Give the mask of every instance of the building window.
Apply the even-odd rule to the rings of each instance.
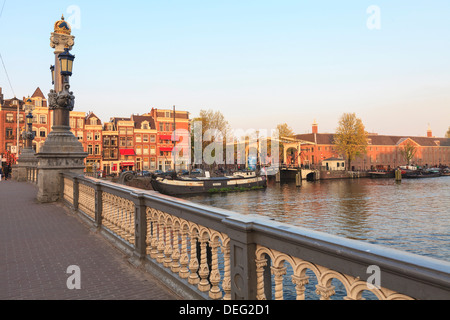
[[[143,154],[145,155],[149,155],[149,146],[148,145],[144,145],[144,150]]]
[[[127,147],[133,147],[133,137],[127,137]]]
[[[45,129],[41,129],[40,132],[40,134],[39,134],[41,138],[45,138],[46,137],[46,133]]]
[[[87,139],[88,141],[92,141],[93,140],[93,136],[92,132],[87,132]]]
[[[25,115],[21,114],[19,116],[19,122],[22,123],[24,122],[24,116]]]
[[[143,142],[146,143],[149,141],[149,136],[147,135],[143,135]]]
[[[7,113],[6,116],[6,122],[11,123],[15,122],[14,121],[14,114],[10,113]]]
[[[6,133],[5,131],[6,135],[6,139],[13,139],[13,129],[11,128],[6,128]]]
[[[139,134],[137,134],[136,137],[136,143],[141,143],[142,141],[142,136]]]
[[[156,147],[155,146],[151,146],[150,150],[150,154],[152,155],[156,155]]]
[[[158,131],[164,131],[164,124],[162,123],[159,124],[159,128],[160,130]]]
[[[156,136],[155,135],[151,135],[150,138],[150,142],[155,143],[156,141]]]
[[[95,139],[96,141],[100,141],[100,133],[99,132],[95,132]]]
[[[71,118],[70,120],[70,124],[71,128],[72,129],[76,128],[76,119]]]
[[[127,128],[127,135],[133,135],[133,128]]]
[[[95,151],[95,155],[100,155],[100,150],[99,145],[95,145],[94,149]]]
[[[97,125],[97,119],[95,118],[91,118],[90,121],[90,125]]]
[[[126,147],[126,138],[124,137],[120,137],[120,147]]]
[[[93,153],[93,146],[92,145],[88,145],[87,149],[87,153],[90,155],[94,154]]]
[[[117,138],[118,137],[115,136],[111,137],[111,146],[117,146]]]
[[[137,155],[141,155],[142,153],[142,146],[137,146],[136,149],[136,153]]]
[[[120,129],[119,127],[119,134],[122,135],[126,135],[126,128],[121,127]]]
[[[39,123],[41,124],[45,124],[47,123],[47,119],[46,115],[40,115],[39,118]]]
[[[110,146],[110,138],[109,136],[105,136],[103,140],[103,145],[106,146]]]
[[[84,126],[84,120],[83,119],[79,119],[77,120],[78,128],[83,128]]]

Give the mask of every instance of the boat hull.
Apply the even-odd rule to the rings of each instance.
[[[203,180],[189,179],[172,179],[160,178],[152,179],[151,183],[154,190],[167,195],[186,195],[191,194],[214,193],[230,192],[251,190],[258,189],[263,189],[267,187],[267,181],[265,177],[254,177],[250,178],[241,178],[219,179],[207,179]]]
[[[370,178],[374,179],[387,178],[394,178],[395,176],[395,172],[393,171],[389,171],[391,172],[369,172]]]

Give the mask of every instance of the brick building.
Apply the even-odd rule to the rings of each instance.
[[[86,165],[86,170],[89,172],[94,172],[102,169],[102,159],[103,145],[102,134],[103,128],[101,120],[92,112],[89,112],[86,116],[84,120],[83,141],[84,150],[88,153],[88,155],[85,161]]]
[[[450,139],[433,137],[431,129],[429,128],[426,136],[421,137],[413,136],[401,136],[387,135],[369,134],[368,141],[367,153],[353,160],[349,170],[370,170],[396,168],[401,165],[406,165],[407,163],[401,152],[406,144],[410,143],[416,147],[416,153],[410,163],[421,166],[450,166]],[[326,159],[340,156],[335,149],[333,142],[334,138],[334,134],[330,133],[319,133],[318,125],[315,121],[312,128],[312,133],[295,135],[296,139],[312,142],[314,144],[308,145],[302,145],[299,159],[296,156],[296,150],[288,151],[288,163],[294,162],[304,165],[323,166],[322,162]]]
[[[176,159],[177,170],[188,168],[186,156],[179,152],[175,158],[172,154],[175,145],[188,143],[186,137],[174,135],[175,139],[171,139],[175,129],[189,131],[189,112],[164,109],[152,109],[151,112],[141,115],[133,115],[128,118],[111,118],[109,122],[104,123],[92,112],[87,113],[79,111],[70,112],[70,125],[72,133],[79,139],[88,155],[85,161],[87,171],[91,172],[99,170],[103,170],[106,174],[118,173],[124,170],[142,171],[147,170],[161,170],[165,171],[174,169],[174,159]],[[9,162],[15,163],[15,158],[11,153],[19,146],[19,150],[24,147],[20,134],[25,128],[25,113],[23,109],[24,101],[29,100],[34,106],[33,117],[34,115],[33,130],[36,135],[33,146],[37,154],[51,131],[53,119],[53,112],[48,108],[47,100],[41,90],[37,88],[31,97],[21,100],[16,98],[5,100],[0,87],[0,153]],[[19,131],[19,139],[17,139],[17,131]]]
[[[190,129],[189,122],[189,112],[185,111],[181,111],[165,109],[157,109],[153,108],[149,114],[154,119],[157,132],[157,154],[158,158],[157,169],[164,171],[174,168],[174,161],[176,161],[177,166],[177,170],[187,169],[187,155],[177,154],[174,157],[172,153],[176,144],[187,144],[186,137],[175,135],[173,137],[174,130],[183,130],[188,133]]]
[[[24,101],[16,98],[9,99],[4,99],[1,87],[0,90],[0,155],[4,166],[6,163],[14,163],[17,155],[17,147],[22,148],[24,142],[20,139],[20,135],[25,124],[25,114],[23,110]]]

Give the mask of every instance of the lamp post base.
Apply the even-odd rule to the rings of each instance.
[[[85,167],[84,160],[87,156],[82,145],[73,134],[72,132],[65,127],[53,127],[53,131],[49,135],[40,152],[37,156],[38,160],[38,189],[37,200],[42,203],[56,202],[61,198],[63,182],[62,184],[60,173],[69,171],[76,174],[83,174]]]
[[[16,181],[21,182],[25,182],[28,180],[27,173],[27,168],[33,167],[37,167],[38,160],[34,151],[32,148],[27,148],[22,151],[22,153],[18,159],[17,164],[13,169],[13,176]]]

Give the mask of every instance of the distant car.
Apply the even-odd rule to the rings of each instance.
[[[181,170],[180,174],[183,175],[189,175],[189,171],[187,170]]]
[[[191,172],[192,175],[196,175],[203,174],[203,170],[201,169],[195,168],[197,169],[193,169]]]
[[[148,171],[142,171],[141,174],[142,176],[147,177],[151,175],[152,174]]]

